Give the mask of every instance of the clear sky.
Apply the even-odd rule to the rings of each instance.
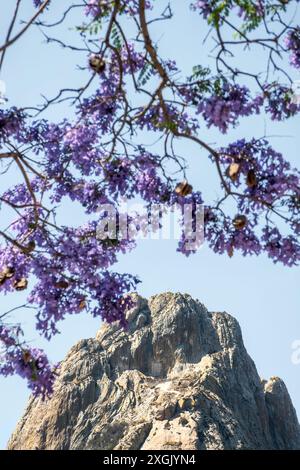
[[[142,281],[139,291],[142,295],[147,296],[166,291],[185,292],[197,298],[212,311],[226,311],[234,315],[240,322],[246,347],[255,362],[261,377],[266,378],[276,374],[284,379],[300,417],[300,366],[292,363],[292,343],[300,337],[300,325],[299,268],[288,268],[274,264],[264,256],[257,258],[246,258],[236,255],[232,258],[216,255],[205,245],[196,255],[187,258],[176,252],[176,241],[139,241],[137,248],[131,253],[120,258],[117,269],[138,274]],[[54,96],[59,89],[66,86],[81,85],[84,74],[75,65],[87,63],[84,56],[77,56],[56,46],[42,44],[43,38],[37,28],[26,33],[23,39],[8,51],[1,79],[5,81],[10,105],[30,105],[38,103],[41,95]],[[187,68],[194,64],[206,64],[202,41],[206,32],[199,17],[190,13],[188,7],[189,1],[173,0],[176,15],[171,27],[166,28],[157,23],[154,32],[165,55],[171,57],[175,50],[180,67]],[[241,126],[222,137],[216,132],[203,129],[203,136],[210,142],[216,142],[220,145],[244,137],[268,135],[273,146],[282,152],[298,168],[300,140],[298,117],[286,123],[269,123],[258,117],[242,121]],[[91,318],[86,314],[70,317],[61,324],[61,335],[56,336],[49,344],[35,333],[33,313],[27,309],[11,318],[23,322],[27,335],[34,345],[44,347],[53,361],[61,360],[72,345],[80,338],[94,336],[100,325],[100,320]],[[4,448],[11,432],[22,413],[29,394],[25,382],[13,377],[6,379],[0,378],[0,448]],[[218,193],[215,176],[206,156],[190,144],[184,143],[181,151],[188,156],[190,167],[190,180],[194,187],[213,197]],[[2,2],[0,13],[0,34],[3,38],[13,2]],[[22,303],[22,293],[0,298],[1,312]],[[69,204],[63,222],[81,223],[76,207]],[[250,70],[262,59],[258,56],[248,57],[242,55],[238,60]],[[54,120],[60,120],[64,114],[71,113],[68,107],[52,110],[48,117]],[[67,0],[52,0],[52,9],[56,13],[69,4]],[[31,14],[31,0],[24,0],[23,19]],[[65,29],[63,34],[66,41],[73,40],[74,32]],[[50,12],[46,14],[53,19],[56,15]]]

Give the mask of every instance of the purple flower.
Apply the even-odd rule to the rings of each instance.
[[[20,327],[6,327],[0,323],[0,353],[1,357],[0,374],[7,376],[16,373],[23,378],[27,379],[29,388],[32,390],[34,396],[40,396],[44,399],[52,395],[58,366],[51,366],[45,354],[41,349],[33,348],[19,342],[19,338],[22,334]]]
[[[203,116],[209,128],[213,125],[219,128],[222,133],[226,133],[230,124],[234,126],[238,123],[238,118],[254,114],[258,114],[263,103],[263,99],[259,95],[256,99],[251,99],[249,90],[244,86],[234,85],[224,82],[221,89],[215,94],[213,94],[200,100],[196,111]]]
[[[266,110],[271,116],[272,120],[276,120],[280,121],[295,115],[299,110],[300,106],[297,102],[292,89],[284,86],[274,84],[272,85],[267,85],[265,88],[265,95],[267,102]]]
[[[290,30],[285,39],[285,44],[287,48],[291,53],[290,58],[290,63],[296,68],[300,68],[300,28],[299,26],[294,29]]]

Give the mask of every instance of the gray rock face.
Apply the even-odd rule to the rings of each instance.
[[[95,339],[82,340],[73,347],[63,362],[54,396],[46,402],[31,398],[25,412],[8,444],[8,449],[159,449],[300,449],[300,428],[290,397],[284,384],[279,378],[273,377],[268,382],[260,380],[254,364],[245,349],[240,328],[236,320],[226,313],[211,313],[200,303],[187,295],[166,293],[152,297],[149,301],[136,296],[137,306],[128,313],[129,328],[125,331],[116,324],[102,326]]]

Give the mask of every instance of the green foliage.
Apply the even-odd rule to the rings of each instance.
[[[210,70],[208,67],[204,67],[200,65],[195,65],[192,70],[192,74],[190,78],[189,77],[189,81],[200,80],[202,80],[210,74]]]
[[[113,25],[111,33],[111,37],[113,46],[118,50],[122,48],[124,42],[122,37],[119,31],[115,25]]]
[[[265,17],[280,11],[285,11],[288,1],[280,0],[277,2],[271,1],[266,1],[262,2],[265,11],[265,15],[261,15],[261,12],[257,2],[250,0],[212,0],[211,3],[212,13],[209,15],[207,20],[209,24],[216,28],[217,28],[222,24],[224,19],[229,17],[232,12],[235,8],[240,8],[243,12],[243,25],[239,28],[242,33],[246,33],[255,30],[263,21]],[[235,36],[240,36],[238,32]]]
[[[145,62],[145,64],[139,74],[137,82],[139,86],[144,86],[150,79],[152,75],[152,67],[150,63],[149,62]]]
[[[89,24],[83,24],[79,26],[76,26],[76,30],[82,33],[87,33],[91,35],[98,35],[102,29],[102,25],[101,18],[95,20]]]

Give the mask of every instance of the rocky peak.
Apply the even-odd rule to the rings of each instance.
[[[81,340],[72,348],[63,362],[53,397],[45,402],[31,398],[25,412],[8,444],[8,449],[232,449],[300,449],[300,427],[286,387],[280,379],[272,377],[269,381],[261,381],[254,364],[245,349],[239,324],[233,317],[225,313],[211,313],[198,301],[185,294],[165,293],[151,297],[148,301],[136,295],[136,306],[127,313],[128,327],[125,331],[116,323],[102,326],[94,339]]]

